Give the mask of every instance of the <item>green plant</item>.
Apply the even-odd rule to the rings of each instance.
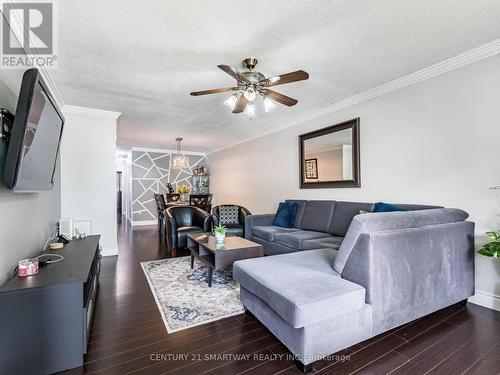
[[[214,232],[220,234],[224,235],[226,230],[226,227],[224,225],[220,225],[220,224],[214,227]]]
[[[188,194],[190,191],[189,186],[185,185],[180,185],[177,190],[178,190],[178,193],[183,194]]]
[[[477,252],[481,255],[498,259],[500,258],[500,232],[498,231],[492,231],[484,233],[489,237],[489,238],[493,240],[493,241],[486,244],[481,247]]]

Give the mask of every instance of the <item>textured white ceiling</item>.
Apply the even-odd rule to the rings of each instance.
[[[97,0],[74,1],[58,0],[59,68],[53,74],[65,103],[122,112],[118,133],[119,143],[153,147],[174,148],[177,135],[184,137],[186,150],[212,151],[258,135],[273,128],[282,127],[306,113],[416,71],[500,37],[500,1],[418,0],[369,1],[239,0],[202,1],[198,0],[168,1]],[[276,87],[276,90],[300,100],[295,107],[288,108],[278,104],[274,111],[267,114],[259,113],[251,120],[244,114],[234,115],[223,104],[227,93],[191,98],[190,91],[231,86],[235,81],[217,68],[218,63],[239,67],[245,56],[257,56],[260,62],[256,69],[269,76],[302,69],[310,73],[310,80]]]

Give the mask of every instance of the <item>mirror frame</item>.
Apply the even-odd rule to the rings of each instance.
[[[299,135],[299,169],[300,189],[317,188],[344,188],[361,187],[360,171],[360,133],[359,129],[360,121],[359,117],[354,119],[350,120],[311,132]],[[353,169],[353,179],[351,180],[328,181],[314,182],[305,182],[304,148],[304,144],[306,140],[333,133],[348,129],[352,129],[352,143],[353,159],[352,163]]]

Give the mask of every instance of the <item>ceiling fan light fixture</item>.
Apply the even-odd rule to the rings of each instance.
[[[276,106],[273,102],[269,97],[265,97],[263,102],[264,104],[264,109],[266,113],[270,111],[276,107]]]
[[[246,107],[245,112],[249,117],[250,115],[250,117],[255,115],[255,106],[253,104],[248,104]]]
[[[276,107],[276,103],[289,107],[296,105],[298,100],[270,89],[272,87],[305,80],[309,79],[309,74],[303,70],[299,70],[266,78],[261,72],[254,70],[259,60],[254,57],[244,59],[243,64],[246,70],[242,72],[230,65],[217,65],[218,68],[236,80],[236,86],[219,88],[207,90],[191,92],[191,96],[201,96],[210,94],[225,93],[233,93],[223,102],[232,109],[232,113],[237,114],[244,112],[251,117],[256,113],[255,102],[258,96],[263,96],[265,113]]]
[[[252,102],[256,99],[257,95],[257,93],[253,87],[250,87],[246,89],[243,94],[246,99],[251,102]]]
[[[236,103],[238,99],[238,95],[237,93],[233,93],[229,98],[224,101],[224,104],[231,108],[231,110],[233,110]]]

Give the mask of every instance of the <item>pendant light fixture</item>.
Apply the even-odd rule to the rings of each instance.
[[[188,168],[188,163],[189,161],[187,156],[183,153],[182,148],[182,142],[183,138],[178,137],[177,139],[176,137],[176,154],[172,155],[171,162],[171,168],[178,169],[184,168]]]

